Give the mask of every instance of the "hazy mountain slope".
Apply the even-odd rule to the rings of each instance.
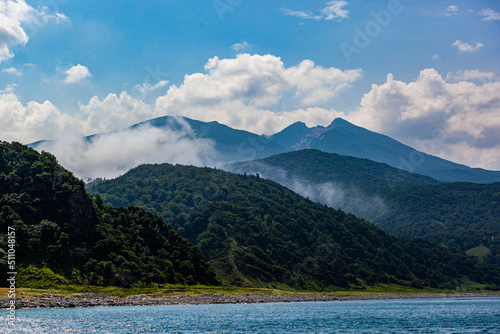
[[[16,250],[16,269],[19,273],[19,279],[23,278],[23,270],[29,266],[46,267],[74,282],[80,284],[125,286],[132,283],[194,283],[217,284],[213,270],[205,261],[199,250],[183,238],[159,217],[136,207],[120,208],[105,206],[98,198],[95,202],[85,191],[83,182],[59,165],[54,157],[47,153],[39,154],[34,150],[20,144],[0,142],[0,262],[2,285],[6,285],[7,261],[7,232],[9,226],[15,230]],[[37,271],[30,267],[31,274]],[[25,284],[34,283],[25,279]]]
[[[285,284],[289,286],[310,288],[391,282],[416,286],[428,285],[437,286],[455,285],[465,275],[475,280],[498,281],[496,269],[486,268],[463,254],[455,253],[422,240],[418,241],[390,237],[372,224],[347,214],[307,200],[277,183],[254,176],[238,175],[208,168],[162,165],[142,165],[115,179],[95,185],[91,191],[100,194],[105,202],[114,205],[137,205],[161,215],[184,236],[197,245],[216,269],[218,276],[227,282],[235,284],[259,286],[278,286]]]
[[[385,209],[385,199],[395,190],[399,187],[404,186],[435,184],[440,182],[429,177],[411,173],[380,163],[369,160],[308,149],[285,153],[254,161],[237,163],[227,166],[228,170],[240,173],[258,173],[265,178],[273,180],[313,200],[357,215],[367,219],[372,219]]]
[[[217,152],[217,156],[213,157],[213,161],[236,161],[252,159],[256,159],[284,152],[284,148],[280,145],[264,137],[246,131],[234,129],[214,121],[212,122],[204,122],[182,117],[166,116],[146,121],[133,126],[136,127],[144,124],[148,124],[157,127],[178,130],[182,127],[182,122],[186,122],[192,128],[194,137],[212,140],[215,144],[215,148]]]
[[[500,182],[500,172],[468,167],[430,155],[420,152],[387,136],[376,133],[354,125],[338,117],[327,127],[320,126],[307,129],[304,123],[296,123],[269,138],[289,150],[296,150],[310,148],[332,153],[370,159],[377,162],[382,162],[394,167],[429,176],[441,181],[450,182],[456,181],[482,183]]]
[[[285,152],[285,149],[280,145],[264,137],[246,131],[234,129],[217,122],[205,122],[194,120],[184,117],[164,116],[136,124],[128,128],[110,133],[97,134],[85,137],[83,141],[85,145],[97,143],[99,139],[111,135],[119,136],[120,134],[130,130],[139,129],[145,126],[149,126],[167,131],[172,131],[180,133],[188,139],[206,139],[213,143],[215,151],[210,160],[215,163],[228,162],[257,159]],[[42,140],[29,144],[28,146],[36,149],[44,144],[57,142],[52,140],[46,141]],[[125,151],[129,149],[124,145],[121,149]],[[150,146],[156,143],[149,143]]]
[[[500,266],[500,183],[486,184],[460,183],[440,183],[428,177],[410,173],[374,161],[311,150],[303,150],[282,154],[255,161],[233,164],[227,168],[242,173],[256,173],[280,183],[315,201],[365,217],[392,235],[410,237],[422,237],[444,245],[456,247],[473,255],[479,255],[486,261]]]
[[[135,153],[127,159],[142,162],[179,162],[178,151],[170,161],[168,153],[162,161],[153,159],[175,148],[177,140],[181,140],[185,146],[189,141],[191,148],[180,156],[195,156],[191,159],[198,161],[197,165],[206,165],[259,159],[285,152],[303,149],[316,149],[326,152],[368,159],[408,171],[428,176],[444,182],[464,182],[487,183],[500,182],[500,172],[468,167],[420,152],[387,136],[375,133],[354,125],[340,118],[335,119],[328,127],[318,126],[310,129],[302,122],[295,123],[268,138],[245,131],[233,129],[217,122],[204,122],[182,117],[164,116],[133,125],[127,129],[106,134],[99,134],[86,137],[77,147],[59,147],[58,150],[66,152],[65,154],[79,154],[83,157],[76,157],[84,161],[88,149],[108,140],[112,146],[118,140],[124,141],[120,149],[125,154],[132,149]],[[137,128],[144,130],[143,126],[178,133],[171,138],[172,143],[165,143],[159,132],[149,138],[145,133],[126,133]],[[124,140],[120,135],[131,136],[140,135],[148,150],[138,151],[136,142]],[[51,147],[58,143],[53,141],[40,141],[29,145],[36,149],[40,147],[52,152]],[[209,146],[213,143],[213,150],[198,150],[199,145]],[[117,165],[127,165],[126,161],[118,159]],[[114,175],[119,175],[132,166],[129,167]],[[184,164],[191,164],[191,162],[180,162]],[[98,147],[99,151],[106,148]],[[114,139],[110,139],[111,134]]]

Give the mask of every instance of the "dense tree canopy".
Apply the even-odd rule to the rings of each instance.
[[[372,224],[354,216],[311,201],[272,181],[255,176],[239,175],[214,169],[163,164],[139,166],[119,178],[94,185],[90,191],[103,197],[104,202],[116,206],[136,205],[161,216],[186,238],[197,245],[215,268],[219,278],[229,283],[254,286],[277,286],[284,285],[305,288],[317,288],[335,286],[352,286],[377,283],[396,283],[416,286],[455,287],[465,275],[478,282],[498,282],[498,272],[493,268],[476,263],[475,259],[423,240],[399,239],[389,236]]]
[[[76,283],[85,284],[126,286],[140,282],[173,283],[192,284],[196,283],[217,284],[212,267],[206,263],[200,251],[177,233],[172,227],[159,217],[136,207],[116,208],[104,205],[98,196],[94,200],[86,193],[83,182],[59,165],[54,156],[44,152],[40,154],[20,144],[0,142],[0,229],[1,275],[6,275],[7,228],[14,228],[16,241],[16,264],[18,272],[31,265],[39,268],[46,267]]]
[[[391,235],[407,237],[421,237],[445,246],[457,248],[486,262],[500,266],[500,183],[485,184],[463,183],[441,183],[429,177],[410,173],[374,161],[311,150],[302,150],[278,155],[255,161],[238,163],[231,166],[235,171],[259,173],[286,186],[294,187],[297,181],[314,185],[329,184],[343,194],[340,200],[328,204],[363,217],[374,223]],[[320,194],[312,194],[311,199],[321,202],[326,202]]]

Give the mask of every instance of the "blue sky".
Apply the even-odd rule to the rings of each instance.
[[[185,116],[206,121],[213,120],[235,127],[269,135],[298,120],[304,121],[310,126],[329,124],[336,117],[343,117],[366,128],[386,134],[429,153],[470,165],[500,170],[500,103],[497,96],[500,91],[500,3],[496,1],[280,1],[240,0],[144,1],[0,0],[0,86],[0,115],[4,120],[0,126],[0,137],[5,140],[31,141],[62,136],[69,131],[86,134],[116,130],[146,119],[168,114]]]

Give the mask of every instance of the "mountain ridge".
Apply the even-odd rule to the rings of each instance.
[[[361,158],[365,158],[411,172],[429,176],[444,182],[460,182],[491,183],[500,181],[500,171],[491,171],[478,168],[473,168],[421,152],[388,136],[371,131],[353,124],[341,118],[337,118],[327,127],[320,126],[309,128],[300,127],[300,132],[294,131],[297,126],[297,122],[268,138],[276,142],[289,151],[304,149],[316,149],[328,153],[333,153]]]
[[[123,130],[110,132],[114,133],[146,126],[162,129],[188,132],[188,137],[194,139],[206,139],[214,144],[215,154],[212,158],[214,163],[227,163],[260,159],[274,155],[302,149],[317,149],[324,152],[369,159],[378,162],[384,163],[403,170],[428,176],[443,182],[463,182],[486,183],[500,182],[500,171],[491,171],[478,168],[473,168],[421,152],[388,136],[373,132],[353,124],[341,118],[336,118],[327,126],[318,126],[310,128],[303,122],[295,122],[281,131],[270,136],[258,135],[247,131],[235,129],[215,121],[205,122],[178,116],[163,116],[135,124]],[[96,134],[85,137],[87,142],[91,142],[95,139],[109,134]],[[40,141],[27,145],[34,148],[45,141]]]

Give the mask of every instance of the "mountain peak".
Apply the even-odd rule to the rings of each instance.
[[[290,130],[305,129],[309,129],[305,123],[301,121],[298,121],[290,125],[286,128],[283,130]]]
[[[328,128],[343,127],[350,127],[355,126],[355,125],[347,121],[342,118],[338,117],[339,118],[335,118],[332,122],[328,127]]]

